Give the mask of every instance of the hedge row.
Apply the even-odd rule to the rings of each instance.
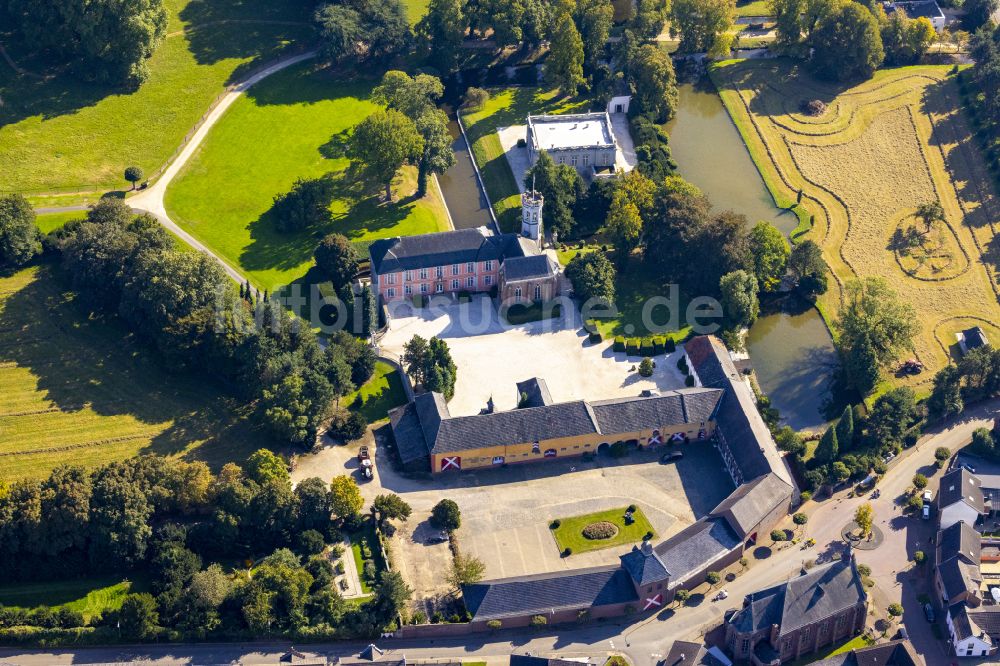
[[[613,346],[613,352],[624,352],[629,356],[653,357],[674,352],[676,348],[676,342],[671,338],[662,336],[638,338],[633,337],[615,336]]]

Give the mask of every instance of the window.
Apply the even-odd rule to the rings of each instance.
[[[584,166],[588,166],[589,164],[589,155],[585,153],[582,157],[582,162]]]
[[[537,441],[533,443],[531,452],[534,454],[540,454],[540,442]]]
[[[412,294],[412,286],[407,284],[404,288],[404,292],[407,296]]]
[[[492,271],[493,269],[493,260],[489,260],[485,262],[485,270],[488,271]]]
[[[534,290],[534,300],[539,301],[541,300],[541,286],[539,285],[535,285]]]
[[[439,282],[438,282],[435,289],[436,293],[441,293],[445,290],[444,289],[443,283]]]
[[[459,280],[455,279],[454,278],[451,282],[451,286],[452,290],[458,290],[459,288]]]
[[[428,292],[428,288],[427,284],[421,284],[420,287],[420,292],[421,294],[425,294]]]
[[[444,270],[442,266],[437,266],[436,269],[436,277],[439,278],[443,277],[443,274]]]
[[[408,270],[406,270],[404,276],[405,276],[405,280],[408,281],[412,280],[412,271]]]
[[[395,290],[394,288],[390,288],[387,290],[387,294],[388,298],[394,298],[395,296]]]
[[[421,270],[420,268],[419,275],[420,279],[427,279],[428,277],[428,271],[426,268],[422,268]]]
[[[749,651],[750,647],[750,640],[748,639],[743,639],[741,642],[741,653],[746,653]]]
[[[467,286],[471,288],[471,287],[475,287],[476,283],[476,281],[475,277],[468,277],[467,280]]]
[[[468,262],[466,266],[467,272],[471,273],[475,272],[475,263],[473,262]]]
[[[492,284],[492,276],[488,275],[484,277],[484,284],[488,286]]]
[[[559,164],[563,164],[565,163],[565,159],[564,156],[559,156],[557,160],[558,165]]]
[[[571,158],[571,163],[574,168],[578,165],[578,156],[574,154]]]
[[[390,273],[385,276],[386,278],[386,284],[395,284],[395,275],[394,273]]]
[[[514,293],[515,297],[518,301],[521,299],[522,295],[522,291],[521,287],[517,286],[519,287],[515,287]]]
[[[452,275],[459,275],[460,273],[460,265],[456,264],[455,264],[453,265],[452,266]]]

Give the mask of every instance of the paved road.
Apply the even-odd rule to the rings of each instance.
[[[596,622],[581,628],[560,629],[557,633],[515,631],[471,636],[463,639],[383,640],[377,642],[392,653],[405,653],[408,658],[461,657],[499,661],[512,652],[600,657],[614,651],[627,655],[636,666],[653,666],[675,639],[699,639],[701,632],[718,624],[725,609],[737,607],[745,594],[797,575],[806,560],[843,551],[840,530],[864,498],[836,498],[806,507],[811,516],[803,534],[817,539],[817,547],[805,550],[789,545],[765,559],[753,562],[748,572],[725,586],[731,597],[720,604],[705,599],[696,605],[677,610],[669,609],[638,622]],[[901,516],[894,500],[908,488],[914,472],[933,465],[933,451],[940,445],[955,450],[967,444],[975,428],[991,424],[994,415],[1000,414],[1000,399],[971,408],[963,417],[924,437],[893,464],[879,486],[882,496],[872,501],[877,523],[885,534],[885,541],[876,551],[858,551],[858,560],[871,566],[878,586],[874,605],[882,611],[889,602],[902,599],[905,608],[904,621],[918,651],[930,666],[950,663],[941,646],[931,635],[915,599],[924,572],[914,575],[907,562],[915,549],[922,548],[929,552],[925,539],[933,531],[933,523]],[[249,664],[276,663],[288,642],[258,644],[145,646],[84,649],[62,652],[0,649],[0,659],[24,666],[80,664],[142,659],[158,666],[185,664],[224,664],[240,659]],[[337,657],[358,653],[361,643],[336,643],[309,646],[308,653]]]

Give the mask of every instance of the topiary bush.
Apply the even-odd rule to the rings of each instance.
[[[549,528],[553,530],[560,528],[561,523],[562,522],[558,519],[551,521]]]
[[[665,346],[666,353],[673,353],[676,349],[676,341],[672,338],[667,338]]]
[[[601,343],[603,340],[603,336],[599,330],[596,330],[588,334],[589,342],[595,344]]]
[[[686,376],[685,381],[685,385],[688,387],[693,387],[695,383],[695,380],[694,376],[690,374]]]
[[[582,535],[589,540],[603,540],[613,538],[619,531],[618,527],[614,524],[608,521],[599,521],[585,526],[582,531]]]
[[[626,352],[626,342],[624,336],[615,336],[613,343],[613,352]]]
[[[643,377],[651,377],[653,373],[655,366],[651,358],[647,356],[640,362],[638,370],[639,375]]]
[[[653,342],[651,338],[643,338],[640,342],[640,355],[644,357],[650,357],[654,355],[654,349]]]
[[[638,356],[640,348],[640,343],[639,339],[635,338],[629,338],[626,342],[626,352],[628,356]]]
[[[689,368],[686,361],[686,358],[682,356],[682,357],[678,359],[677,366],[678,370],[680,370],[682,374],[689,375]]]

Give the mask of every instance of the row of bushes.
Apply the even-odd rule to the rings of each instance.
[[[613,345],[613,351],[618,352],[624,352],[629,356],[637,356],[650,357],[672,353],[676,350],[676,344],[673,339],[665,336],[660,336],[640,338],[626,338],[622,336],[616,336]]]
[[[986,111],[975,87],[969,80],[969,72],[960,72],[956,77],[964,108],[970,119],[973,131],[979,141],[983,156],[988,168],[994,177],[997,187],[1000,187],[1000,142],[997,142],[994,131]]]

